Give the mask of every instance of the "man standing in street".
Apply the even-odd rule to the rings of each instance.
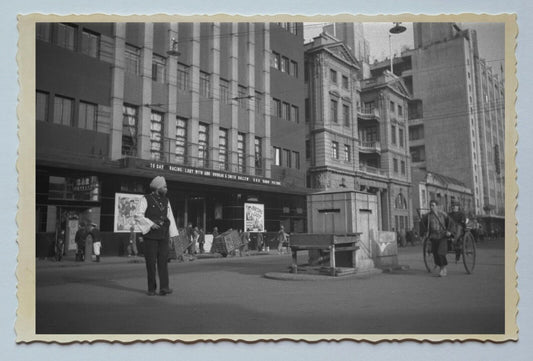
[[[443,277],[447,276],[447,261],[446,256],[448,248],[447,240],[451,234],[449,230],[451,225],[448,215],[437,208],[437,202],[434,200],[430,200],[430,211],[425,221],[427,231],[432,244],[432,252],[436,266],[440,268],[439,276]]]
[[[278,253],[281,254],[283,253],[283,246],[285,242],[287,245],[287,251],[288,249],[288,234],[285,232],[283,224],[282,226],[281,224],[280,229],[278,232]]]
[[[452,212],[449,213],[449,217],[453,220],[454,232],[454,236],[453,241],[456,246],[456,263],[460,259],[461,251],[461,244],[457,244],[463,235],[466,229],[466,223],[467,221],[464,212],[460,210],[459,202],[455,201],[451,203],[452,208]]]
[[[99,229],[97,228],[97,224],[93,223],[92,222],[89,226],[88,231],[88,235],[92,235],[92,242],[93,252],[96,257],[95,262],[100,262],[100,255],[102,246],[101,241],[101,237]]]
[[[144,252],[146,263],[148,286],[147,294],[151,296],[155,295],[157,287],[156,278],[156,266],[160,284],[159,293],[162,296],[172,293],[172,289],[169,288],[168,259],[170,238],[178,237],[178,232],[173,214],[168,198],[166,197],[167,189],[165,178],[161,176],[156,176],[150,184],[152,192],[141,199],[137,216],[137,220],[144,237]]]

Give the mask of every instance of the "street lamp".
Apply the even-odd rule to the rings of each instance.
[[[393,75],[393,59],[392,44],[391,40],[392,34],[398,34],[403,33],[406,29],[406,27],[402,26],[400,22],[394,22],[395,26],[389,29],[389,38],[390,58],[390,70]]]

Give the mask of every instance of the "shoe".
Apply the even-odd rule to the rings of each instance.
[[[439,275],[441,277],[445,277],[447,276],[447,272],[446,268],[441,268]]]
[[[171,289],[163,289],[161,290],[160,290],[159,294],[160,296],[164,296],[168,294],[170,294],[174,291]]]
[[[156,294],[156,292],[154,291],[147,291],[146,295],[147,294],[149,296],[155,296]]]

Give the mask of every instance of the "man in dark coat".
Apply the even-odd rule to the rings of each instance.
[[[169,288],[168,261],[169,245],[178,235],[178,231],[169,201],[166,196],[167,192],[167,187],[165,179],[159,175],[153,179],[150,185],[151,191],[153,192],[140,199],[139,212],[136,217],[144,239],[144,252],[146,263],[148,286],[147,294],[151,296],[155,295],[157,287],[156,278],[156,265],[160,283],[159,294],[162,296],[172,293],[172,289]]]
[[[432,244],[432,252],[436,266],[440,268],[439,276],[443,277],[447,276],[447,269],[446,267],[448,263],[446,257],[448,246],[447,241],[451,234],[450,230],[451,224],[450,219],[446,213],[438,210],[438,203],[434,200],[430,200],[430,211],[424,218],[424,222],[426,226],[426,231],[427,231]]]

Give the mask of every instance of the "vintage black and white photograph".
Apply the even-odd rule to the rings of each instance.
[[[509,284],[508,261],[514,269],[514,257],[506,258],[506,250],[515,245],[513,196],[506,160],[515,149],[511,143],[507,77],[513,76],[505,43],[514,42],[511,16],[449,17],[443,21],[396,19],[356,22],[284,17],[267,21],[221,19],[176,20],[171,17],[115,20],[34,15],[24,23],[34,32],[35,80],[27,104],[34,103],[34,134],[35,233],[29,239],[35,271],[32,330],[18,333],[19,340],[135,340],[135,334],[147,339],[187,340],[248,339],[416,339],[507,340],[516,338],[516,290]]]

